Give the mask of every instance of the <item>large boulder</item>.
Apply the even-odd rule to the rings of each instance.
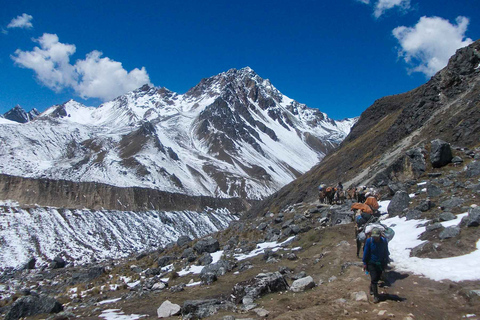
[[[460,227],[456,226],[451,226],[444,229],[444,230],[440,232],[439,237],[441,240],[445,239],[457,237],[460,233]]]
[[[205,252],[212,253],[213,253],[220,250],[220,245],[218,241],[212,237],[207,237],[207,238],[199,240],[194,246],[194,250],[199,254],[201,254]]]
[[[228,272],[232,271],[236,266],[237,265],[233,262],[225,260],[219,260],[219,261],[213,264],[208,265],[203,268],[200,275],[201,278],[202,274],[212,273],[216,275],[218,278],[218,276],[222,276]]]
[[[163,256],[159,258],[157,262],[158,263],[158,267],[160,268],[164,267],[168,265],[173,261],[175,260],[175,257],[173,256]]]
[[[446,209],[453,209],[461,207],[461,205],[466,201],[462,199],[457,197],[451,197],[451,198],[444,201],[440,203],[440,207]]]
[[[307,277],[302,278],[294,281],[291,286],[290,289],[291,291],[296,292],[302,292],[308,289],[314,288],[315,287],[315,283],[312,277],[311,276],[307,276]]]
[[[66,262],[65,261],[62,257],[58,256],[56,256],[50,264],[50,268],[52,269],[56,269],[63,268],[66,266]]]
[[[57,313],[63,310],[63,306],[55,299],[51,297],[44,295],[32,295],[28,296],[25,296],[15,301],[5,316],[5,320],[16,320],[20,318],[40,314]]]
[[[427,187],[427,193],[428,197],[432,198],[440,196],[443,192],[443,190],[437,186],[432,184],[428,184]]]
[[[69,285],[74,285],[78,283],[83,283],[90,282],[99,277],[105,273],[105,267],[101,266],[94,266],[85,271],[73,273],[69,282]]]
[[[461,222],[462,227],[463,226],[472,227],[478,227],[480,224],[480,207],[476,207],[474,208],[470,208],[468,212],[468,215],[463,218]]]
[[[176,242],[179,247],[182,247],[187,244],[191,242],[192,240],[189,236],[183,235],[184,236],[180,236],[177,240],[177,242]]]
[[[453,157],[451,149],[450,144],[446,142],[439,139],[431,141],[431,145],[430,160],[431,163],[434,168],[439,168],[444,166],[450,163]]]
[[[198,319],[205,318],[211,316],[216,313],[220,310],[230,310],[234,309],[234,305],[231,302],[214,299],[209,299],[205,300],[186,300],[183,305],[182,309],[182,313],[183,319]]]
[[[408,208],[410,200],[408,193],[405,191],[401,190],[397,192],[396,192],[387,208],[388,213],[391,217],[392,216],[398,215],[402,213],[404,209]]]
[[[171,316],[175,316],[179,314],[180,314],[181,309],[180,305],[174,304],[167,300],[165,300],[157,310],[158,319],[159,318],[167,318]]]
[[[234,286],[232,294],[232,298],[235,303],[239,303],[241,302],[245,305],[251,305],[253,301],[259,297],[268,293],[276,292],[280,291],[284,291],[289,287],[283,275],[279,272],[275,272],[273,273],[262,273],[258,274],[255,278],[242,282],[238,283]]]
[[[480,161],[476,160],[478,161],[474,161],[467,165],[465,172],[466,177],[471,178],[480,176]]]

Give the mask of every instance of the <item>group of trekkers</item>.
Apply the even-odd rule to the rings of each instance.
[[[388,284],[385,271],[390,260],[389,256],[388,243],[393,237],[394,233],[392,229],[387,227],[379,222],[380,215],[378,201],[380,196],[372,190],[361,193],[365,196],[360,198],[364,202],[358,202],[352,204],[351,209],[354,213],[355,229],[355,234],[357,245],[357,257],[359,257],[360,250],[363,242],[363,269],[367,274],[369,273],[371,278],[370,289],[370,294],[374,296],[374,303],[379,303],[378,283],[381,278],[384,284]],[[364,186],[362,190],[367,190]]]
[[[379,194],[373,189],[368,189],[365,187],[349,187],[345,193],[341,182],[339,182],[336,187],[328,187],[322,183],[319,187],[319,199],[320,203],[335,204],[342,204],[347,199],[354,201],[350,208],[354,212],[355,230],[355,236],[357,244],[357,257],[359,257],[360,251],[363,243],[363,270],[371,276],[370,289],[370,293],[374,298],[374,303],[379,303],[378,284],[380,279],[384,284],[388,284],[385,270],[390,260],[389,256],[388,243],[393,237],[394,233],[392,229],[387,227],[379,222],[380,215],[378,201],[380,198]]]

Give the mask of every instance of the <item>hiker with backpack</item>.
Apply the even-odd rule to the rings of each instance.
[[[389,257],[388,242],[386,238],[382,236],[381,232],[379,228],[374,228],[371,232],[371,237],[366,240],[364,249],[363,258],[363,270],[369,272],[371,279],[370,290],[370,294],[374,295],[374,303],[379,303],[378,287],[378,283],[389,261]]]

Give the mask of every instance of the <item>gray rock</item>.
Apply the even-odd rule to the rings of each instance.
[[[220,247],[220,245],[218,241],[212,237],[207,237],[207,238],[199,240],[194,246],[194,250],[199,254],[201,254],[205,252],[212,253],[219,251]]]
[[[227,301],[222,301],[215,299],[208,299],[206,300],[188,300],[184,302],[182,309],[182,313],[183,319],[192,319],[205,318],[211,316],[216,313],[220,310],[232,310],[235,306],[231,303]]]
[[[359,291],[361,292],[353,292],[351,295],[351,299],[358,302],[362,301],[364,302],[368,302],[368,298],[366,293],[363,291]]]
[[[452,158],[451,162],[454,164],[460,164],[464,162],[464,161],[461,157],[457,156],[456,156]]]
[[[416,208],[418,210],[422,212],[425,212],[429,210],[434,207],[434,204],[428,199],[426,200],[421,202]]]
[[[196,264],[204,266],[211,264],[213,262],[213,258],[212,257],[209,253],[205,252],[204,252],[202,256],[198,259],[198,263]]]
[[[293,260],[297,260],[298,258],[296,254],[292,252],[291,252],[289,253],[288,253],[286,257],[288,258],[286,259],[293,261]]]
[[[315,283],[312,277],[311,276],[307,276],[307,277],[299,279],[294,281],[291,286],[290,289],[292,292],[302,292],[308,289],[315,287]]]
[[[460,233],[460,227],[456,226],[451,226],[446,228],[439,234],[439,238],[443,240],[444,239],[452,238],[458,236]]]
[[[157,262],[158,263],[158,267],[160,268],[164,267],[168,265],[173,261],[175,260],[175,257],[173,256],[163,256],[159,258]]]
[[[161,282],[158,282],[153,285],[151,289],[154,290],[162,290],[166,288],[168,286],[165,283],[160,281]]]
[[[426,231],[429,232],[443,228],[443,225],[441,223],[437,222],[437,223],[432,224],[428,226],[426,226]]]
[[[480,224],[480,207],[476,207],[474,208],[470,208],[468,211],[468,215],[463,218],[461,222],[462,227],[463,226],[472,227],[478,227]]]
[[[232,297],[233,301],[237,304],[241,302],[245,305],[250,304],[256,299],[261,296],[265,294],[270,293],[281,291],[285,291],[288,287],[288,285],[282,274],[278,272],[272,273],[264,273],[258,274],[255,278],[242,282],[236,284],[233,289],[232,293]]]
[[[439,215],[440,222],[441,221],[448,221],[456,219],[456,215],[452,214],[454,213],[448,212],[444,212]]]
[[[269,260],[271,258],[278,258],[280,257],[278,253],[269,248],[265,249],[264,248],[264,252],[263,259],[265,260]]]
[[[258,315],[256,316],[263,317],[268,317],[269,313],[270,312],[265,309],[261,308],[256,308],[252,310],[254,312]]]
[[[257,227],[258,230],[263,231],[267,228],[268,224],[265,222],[261,222],[263,223],[260,223]]]
[[[188,262],[192,262],[196,260],[197,257],[196,256],[194,252],[193,248],[186,248],[183,252],[181,256],[182,260],[183,258],[187,259]]]
[[[443,190],[435,185],[431,184],[428,184],[427,187],[427,193],[428,197],[432,198],[440,196],[443,192]]]
[[[401,191],[396,192],[387,208],[388,213],[390,216],[394,216],[402,213],[404,209],[408,208],[410,200],[409,196],[407,192],[401,190]]]
[[[453,198],[444,201],[440,203],[440,207],[444,208],[445,209],[452,209],[460,207],[465,202],[463,199],[456,197],[451,197]]]
[[[236,266],[237,265],[233,262],[225,260],[219,260],[219,261],[213,264],[208,265],[202,269],[201,274],[206,273],[214,273],[217,277],[222,276],[228,272],[232,271]]]
[[[235,317],[231,315],[226,315],[228,316],[225,316],[221,319],[224,320],[236,320],[236,319]]]
[[[175,293],[180,292],[185,290],[183,289],[187,286],[186,285],[182,283],[183,284],[180,284],[170,287],[169,291],[173,293]]]
[[[171,316],[175,316],[179,314],[180,314],[181,309],[180,305],[174,304],[167,300],[160,305],[160,306],[157,310],[158,319],[159,318],[167,318]]]
[[[450,144],[446,142],[439,139],[431,141],[431,145],[430,160],[431,163],[434,168],[439,168],[444,166],[450,163],[453,157],[451,149]]]
[[[37,258],[33,257],[29,259],[28,262],[24,265],[22,269],[24,270],[28,270],[35,269],[36,259]]]
[[[296,280],[307,277],[307,275],[305,271],[302,271],[296,274],[291,276],[291,279]]]
[[[14,302],[9,310],[6,314],[4,320],[16,320],[22,317],[32,316],[34,315],[48,313],[57,313],[63,310],[63,306],[58,301],[51,297],[44,295],[28,295],[20,298]]]
[[[474,161],[467,165],[467,167],[465,173],[465,174],[467,178],[471,178],[480,176],[480,161]]]
[[[201,282],[204,284],[209,285],[218,280],[218,278],[216,274],[212,272],[204,272],[206,273],[201,273],[200,276]]]
[[[414,148],[407,151],[406,154],[408,158],[412,172],[416,178],[420,176],[425,172],[426,168],[426,164],[424,152],[425,154],[426,152],[424,149],[420,148]]]
[[[60,256],[56,256],[50,264],[50,268],[53,269],[55,269],[64,268],[66,264],[65,260],[61,257]]]
[[[436,252],[441,250],[440,248],[440,244],[438,243],[433,243],[429,241],[427,241],[417,246],[411,250],[410,255],[412,257],[422,257],[426,254],[433,252]]]
[[[422,215],[422,212],[418,210],[414,209],[415,210],[408,210],[406,216],[406,220],[420,219]]]
[[[177,240],[177,242],[176,242],[179,247],[184,247],[182,246],[186,245],[192,241],[192,240],[189,236],[183,235],[184,236],[180,236]]]
[[[286,220],[282,225],[282,229],[284,229],[291,226],[294,222],[293,219],[288,219],[290,220]]]
[[[69,281],[69,285],[74,285],[78,283],[83,283],[90,282],[95,279],[99,277],[105,273],[105,267],[101,266],[97,266],[87,269],[89,270],[73,273]]]

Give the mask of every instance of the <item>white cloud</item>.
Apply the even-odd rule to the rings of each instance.
[[[81,98],[99,98],[105,101],[112,99],[124,93],[135,89],[147,83],[150,84],[150,79],[144,67],[127,72],[120,63],[107,57],[102,58],[102,53],[95,50],[89,53],[84,60],[77,60],[73,66],[70,62],[70,56],[74,54],[76,50],[75,45],[60,43],[57,35],[45,33],[41,38],[33,40],[41,45],[30,51],[24,51],[17,49],[12,57],[16,64],[22,67],[34,70],[39,81],[46,86],[57,92],[65,88],[72,88]]]
[[[24,13],[20,16],[15,17],[17,18],[12,19],[10,23],[7,26],[7,28],[22,28],[26,29],[34,27],[31,21],[33,18],[32,16],[25,13]]]
[[[456,50],[472,43],[472,39],[468,38],[464,40],[466,31],[469,23],[469,19],[461,16],[457,17],[456,24],[451,24],[448,20],[438,17],[427,17],[423,16],[414,27],[408,27],[402,26],[395,28],[392,32],[400,44],[399,55],[404,61],[413,67],[408,70],[411,72],[421,72],[430,77],[447,65],[449,58],[454,54]]]
[[[382,15],[388,10],[396,7],[404,11],[408,10],[410,7],[410,0],[379,0],[375,5],[374,15],[377,19],[378,18]]]
[[[370,0],[356,0],[358,1],[365,4],[370,4]]]

